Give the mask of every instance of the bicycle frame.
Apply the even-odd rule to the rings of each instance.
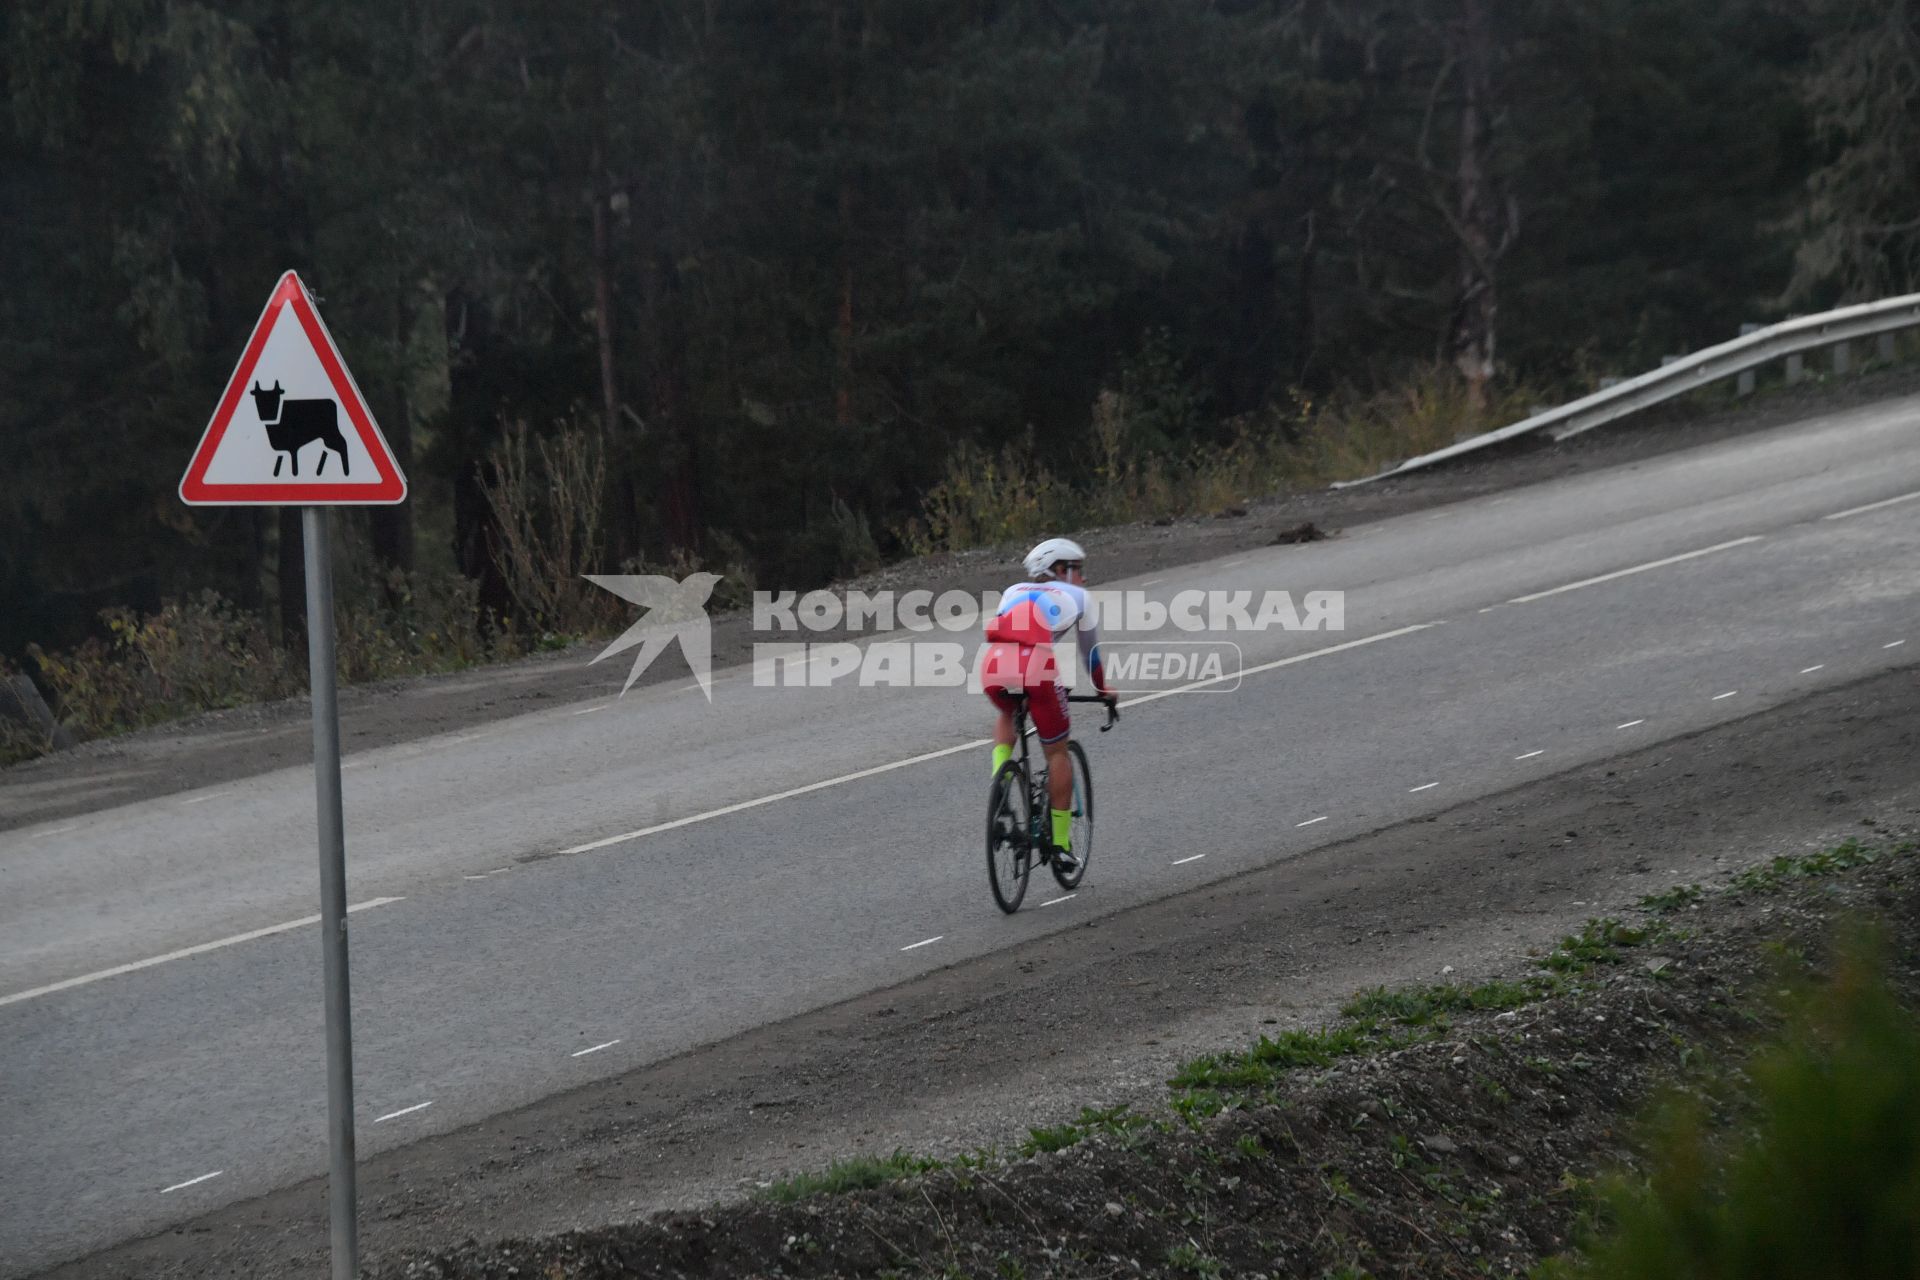
[[[1033,769],[1028,741],[1034,736],[1027,710],[1029,697],[1024,690],[1012,692],[1015,699],[1015,706],[1012,713],[1021,772],[1026,781],[1029,820],[1031,829],[1027,834],[1030,847],[1040,853],[1043,862],[1051,859],[1054,852],[1050,823],[1046,818],[1051,806],[1045,771]],[[1106,703],[1107,699],[1094,695],[1068,695],[1069,703]],[[1109,703],[1107,721],[1101,727],[1101,732],[1108,732],[1117,720],[1117,710]]]

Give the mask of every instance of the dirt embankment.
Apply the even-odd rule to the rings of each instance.
[[[380,1273],[388,1280],[493,1280],[529,1276],[591,1280],[709,1276],[1467,1276],[1519,1274],[1568,1248],[1591,1202],[1584,1185],[1599,1168],[1632,1163],[1631,1118],[1659,1083],[1743,1054],[1767,1019],[1768,996],[1782,951],[1820,959],[1840,913],[1880,916],[1909,967],[1894,976],[1907,1001],[1920,997],[1920,863],[1900,836],[1870,832],[1869,853],[1782,860],[1716,894],[1670,893],[1625,925],[1595,925],[1536,960],[1527,981],[1378,993],[1326,1032],[1264,1040],[1254,1052],[1203,1059],[1158,1114],[1111,1110],[1033,1134],[1025,1159],[952,1162],[866,1189],[657,1216],[645,1223],[525,1241],[477,1244],[394,1262]]]

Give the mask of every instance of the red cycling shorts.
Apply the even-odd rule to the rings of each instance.
[[[1053,647],[1049,644],[1034,645],[994,640],[988,644],[982,667],[982,683],[987,695],[997,709],[1011,713],[1017,706],[1016,690],[1026,693],[1029,713],[1042,744],[1059,742],[1070,735],[1070,714],[1066,688],[1057,679]]]

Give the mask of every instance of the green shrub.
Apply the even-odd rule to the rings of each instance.
[[[125,608],[110,608],[101,615],[109,637],[93,638],[65,654],[51,654],[33,645],[28,650],[57,701],[56,714],[81,737],[96,737],[202,711],[285,697],[302,687],[301,674],[271,639],[258,618],[210,592],[164,604],[158,613],[142,617]]]
[[[1649,1176],[1612,1182],[1606,1198],[1615,1230],[1563,1273],[1606,1280],[1693,1276],[1732,1280],[1767,1277],[1910,1278],[1920,1274],[1920,1025],[1897,1001],[1886,978],[1885,946],[1863,933],[1842,945],[1832,981],[1790,998],[1786,1033],[1750,1069],[1755,1114],[1734,1132],[1716,1132],[1698,1100],[1681,1095],[1657,1112]]]

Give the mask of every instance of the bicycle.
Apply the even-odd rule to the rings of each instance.
[[[987,856],[990,886],[996,903],[1005,914],[1015,913],[1024,897],[1034,861],[1044,862],[1062,888],[1070,892],[1081,883],[1090,860],[1093,830],[1093,790],[1087,757],[1077,740],[1067,745],[1074,772],[1070,849],[1077,862],[1071,871],[1064,869],[1052,839],[1047,772],[1031,765],[1026,694],[1015,693],[1014,727],[1018,753],[1002,765],[992,781],[987,828]],[[1103,697],[1073,694],[1069,702],[1106,702],[1109,714],[1100,732],[1109,731],[1118,720],[1117,708]]]

